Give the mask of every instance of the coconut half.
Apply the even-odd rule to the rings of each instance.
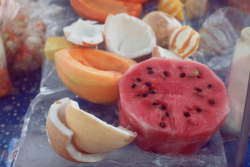
[[[85,47],[92,47],[97,45],[103,42],[103,26],[101,25],[96,24],[96,22],[87,21],[81,20],[83,19],[78,19],[77,21],[73,23],[69,26],[63,28],[63,31],[65,36],[67,40],[77,45],[81,45]]]
[[[106,157],[106,153],[100,154],[94,154],[84,153],[83,151],[79,151],[72,143],[72,137],[74,133],[73,131],[69,129],[66,125],[65,117],[66,111],[66,107],[68,103],[71,100],[68,98],[64,98],[62,99],[57,101],[53,103],[50,107],[47,119],[46,126],[46,130],[48,138],[49,143],[55,152],[62,157],[68,160],[78,162],[97,162],[102,160]]]
[[[104,27],[104,35],[105,39],[106,49],[119,55],[125,56],[129,58],[134,59],[151,53],[156,45],[156,38],[154,32],[150,26],[148,24],[141,20],[135,17],[127,15],[128,14],[118,14],[116,15],[109,15],[106,20]]]
[[[152,57],[159,57],[164,58],[177,59],[181,59],[183,58],[179,56],[167,49],[161,48],[163,47],[156,46],[153,51],[152,53]]]
[[[67,106],[66,113],[66,121],[68,126],[74,133],[73,137],[73,141],[78,148],[85,151],[89,153],[103,153],[112,151],[123,147],[134,141],[137,135],[137,134],[122,127],[115,127],[110,125],[91,114],[80,109],[77,102],[70,100]]]
[[[166,13],[159,11],[153,11],[144,16],[142,20],[150,25],[152,29],[153,29],[156,36],[157,41],[157,45],[162,47],[165,48],[167,47],[167,41],[169,34],[170,34],[175,30],[178,28],[180,28],[182,25],[177,19],[170,15]]]
[[[156,46],[153,51],[152,53],[152,57],[159,57],[164,58],[175,59],[179,59],[192,60],[189,58],[182,58],[182,57],[167,49],[157,46]]]

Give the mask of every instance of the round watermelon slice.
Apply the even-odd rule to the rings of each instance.
[[[152,58],[136,65],[127,72],[119,82],[120,95],[119,106],[119,119],[122,126],[138,133],[135,143],[140,149],[147,151],[161,153],[179,153],[184,154],[193,153],[209,140],[209,138],[221,127],[230,111],[227,92],[223,82],[206,66],[197,62],[189,60],[178,60],[162,58]]]

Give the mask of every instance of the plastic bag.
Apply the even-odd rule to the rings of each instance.
[[[0,97],[2,97],[9,94],[11,92],[12,86],[12,85],[9,75],[7,68],[5,53],[4,46],[3,46],[1,34],[0,35]]]
[[[41,67],[43,55],[43,49],[45,38],[44,39],[45,31],[45,26],[41,18],[36,15],[33,15],[33,10],[37,10],[31,6],[36,3],[23,0],[1,0],[1,9],[2,13],[0,16],[1,24],[0,26],[4,45],[6,53],[7,65],[10,75],[14,77],[32,73]]]

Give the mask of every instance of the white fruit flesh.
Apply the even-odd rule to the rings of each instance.
[[[139,19],[132,16],[130,16],[126,14],[120,14],[113,16],[114,15],[109,15],[107,19],[106,19],[104,31],[106,47],[109,51],[113,52],[119,55],[125,56],[132,59],[140,57],[151,53],[153,49],[156,44],[156,38],[154,33],[151,27],[146,23]]]

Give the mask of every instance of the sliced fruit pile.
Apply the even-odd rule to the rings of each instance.
[[[55,60],[56,69],[59,76],[66,87],[75,94],[84,99],[94,103],[113,103],[119,101],[119,118],[122,128],[116,128],[81,110],[76,102],[65,99],[55,102],[50,109],[47,121],[47,130],[50,143],[54,150],[61,156],[69,160],[81,162],[94,162],[102,160],[107,153],[125,146],[134,140],[138,147],[146,151],[162,153],[193,153],[203,145],[218,129],[224,122],[229,112],[229,108],[226,90],[222,82],[208,67],[189,59],[199,47],[199,34],[189,26],[184,26],[171,15],[158,11],[152,12],[139,19],[129,12],[119,13],[121,4],[125,6],[129,4],[134,7],[140,3],[144,3],[148,1],[141,0],[112,0],[104,1],[72,0],[71,5],[79,15],[92,21],[80,19],[63,29],[65,37],[51,37],[47,40],[45,50],[47,60]],[[149,55],[156,58],[144,59]],[[97,49],[104,46],[105,50]],[[80,11],[81,5],[85,9]],[[178,16],[183,16],[178,11]],[[126,10],[131,9],[127,6]]]
[[[134,140],[137,134],[120,127],[115,127],[106,123],[90,114],[80,109],[77,102],[71,100],[67,98],[65,98],[55,102],[50,108],[46,124],[46,129],[49,141],[50,144],[56,153],[62,157],[69,160],[79,162],[95,162],[103,160],[106,157],[107,153],[120,148],[128,144]]]

